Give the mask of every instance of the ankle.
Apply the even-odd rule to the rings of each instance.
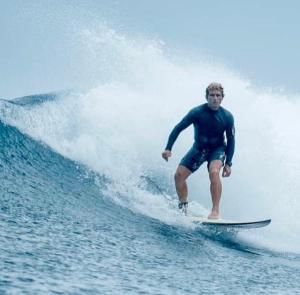
[[[212,208],[211,212],[214,213],[220,214],[219,213],[219,208]]]
[[[181,202],[183,201],[179,201],[178,206],[179,209],[182,209],[184,207],[188,207],[188,202],[187,201]]]

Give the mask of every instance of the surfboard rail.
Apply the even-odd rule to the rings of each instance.
[[[259,228],[264,227],[270,224],[271,223],[271,219],[267,219],[250,221],[237,221],[221,219],[209,219],[205,217],[193,217],[192,220],[194,223],[198,223],[204,226],[210,226],[232,228],[246,228],[244,229]]]

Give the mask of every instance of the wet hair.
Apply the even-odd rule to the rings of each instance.
[[[214,82],[213,82],[209,84],[206,89],[206,98],[208,97],[209,93],[209,91],[214,90],[222,91],[221,92],[223,98],[225,96],[223,87],[220,83]]]

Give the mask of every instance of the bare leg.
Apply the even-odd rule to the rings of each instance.
[[[185,167],[181,165],[179,165],[177,169],[174,177],[175,179],[175,185],[178,197],[180,202],[187,202],[188,194],[188,189],[187,185],[186,180],[190,175],[192,172],[188,169]]]
[[[215,160],[210,163],[209,168],[209,176],[211,184],[210,183],[210,188],[212,200],[212,210],[208,217],[210,219],[218,219],[219,217],[219,207],[222,190],[222,185],[220,177],[220,171],[222,167],[222,162],[219,160]]]

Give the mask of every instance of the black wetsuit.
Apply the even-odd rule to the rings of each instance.
[[[206,103],[192,109],[175,127],[170,134],[166,149],[171,151],[173,145],[181,131],[182,131],[192,124],[194,125],[194,139],[195,141],[193,147],[183,159],[181,163],[193,172],[198,169],[204,160],[209,162],[217,157],[223,161],[226,155],[226,164],[230,165],[233,157],[235,144],[234,119],[231,113],[222,107],[215,111],[209,108],[207,103]],[[224,157],[222,158],[220,154],[216,155],[213,153],[216,151],[224,151]],[[199,162],[192,167],[193,162],[198,162]],[[190,162],[189,166],[184,164]],[[226,141],[225,139],[224,132],[226,135]],[[202,156],[202,160],[198,157]],[[205,158],[203,155],[206,153]],[[188,161],[185,160],[189,157]]]

